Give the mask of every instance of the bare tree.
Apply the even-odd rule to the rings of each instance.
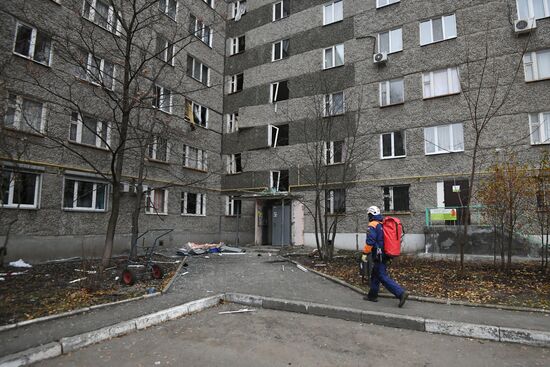
[[[545,272],[548,268],[549,253],[550,221],[550,153],[547,148],[542,154],[535,174],[537,196],[536,207],[537,220],[540,232],[539,231],[541,242],[541,270]]]

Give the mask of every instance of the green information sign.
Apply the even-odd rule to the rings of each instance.
[[[438,209],[430,209],[430,217],[431,221],[456,221],[457,219],[457,213],[456,209],[436,208]]]

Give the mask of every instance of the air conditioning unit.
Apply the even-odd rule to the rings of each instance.
[[[536,28],[536,21],[533,17],[529,19],[520,19],[515,21],[514,25],[514,29],[516,34],[520,34],[529,33],[531,30]]]
[[[380,52],[382,53],[378,53],[374,54],[373,58],[373,62],[376,64],[381,64],[387,62],[388,56],[386,52]]]
[[[120,192],[125,193],[134,193],[136,192],[136,188],[134,184],[132,184],[125,182],[121,182],[120,185]]]

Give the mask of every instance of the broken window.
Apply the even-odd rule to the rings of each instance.
[[[268,146],[272,147],[283,146],[287,146],[289,143],[289,124],[281,125],[276,126],[272,125],[268,125]]]
[[[236,154],[228,155],[227,160],[227,173],[230,174],[234,174],[242,172],[241,152]]]
[[[231,76],[230,81],[229,89],[229,93],[235,93],[243,90],[244,78],[243,72],[239,74]]]
[[[279,81],[281,82],[276,82],[271,84],[270,97],[270,103],[275,103],[279,101],[287,100],[289,99],[289,95],[288,82],[286,81]]]
[[[391,211],[409,211],[409,185],[404,185],[402,186],[387,186],[383,187],[384,205],[384,211],[388,212]]]
[[[226,133],[230,133],[238,131],[238,112],[234,112],[236,113],[227,114],[226,117]]]
[[[185,215],[206,216],[206,194],[186,192],[182,192],[181,207],[181,214]]]
[[[185,103],[185,119],[191,123],[207,128],[208,127],[209,111],[207,107],[200,105],[193,101],[186,99]]]

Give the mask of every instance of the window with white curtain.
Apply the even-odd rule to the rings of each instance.
[[[550,144],[550,112],[541,112],[539,113],[533,113],[529,114],[529,120],[531,143],[532,145],[541,144]]]
[[[458,123],[456,124],[443,125],[424,128],[425,152],[426,155],[446,153],[457,152],[464,151],[463,123]]]
[[[426,21],[420,22],[420,42],[421,46],[457,37],[456,18],[454,14],[435,18]]]
[[[327,69],[343,65],[344,63],[344,44],[340,44],[324,49],[323,69]]]
[[[197,103],[191,100],[186,98],[185,101],[185,119],[189,122],[203,127],[208,129],[209,114],[209,110],[208,108]]]
[[[332,189],[330,190],[325,190],[325,211],[329,214],[342,214],[346,212],[346,189]]]
[[[429,98],[452,94],[460,93],[461,89],[459,77],[459,72],[457,67],[453,67],[449,68],[430,72],[425,72],[422,74],[423,84],[423,99]]]
[[[168,113],[172,113],[172,91],[163,86],[155,85],[154,88],[154,94],[152,102],[152,107],[159,109],[164,112]]]
[[[327,25],[333,23],[343,20],[343,0],[337,0],[329,3],[323,6],[323,25]]]
[[[4,117],[4,126],[14,128],[19,130],[40,133],[44,132],[45,120],[45,106],[42,102],[18,95],[10,93],[7,100],[7,108]]]
[[[380,106],[385,106],[403,103],[404,101],[404,79],[396,79],[394,80],[384,81],[379,83],[380,96]]]
[[[181,205],[181,214],[189,216],[206,216],[206,194],[198,193],[182,192]]]
[[[550,49],[545,49],[547,50],[542,50],[524,53],[523,59],[525,78],[525,82],[541,80],[550,78]]]
[[[388,54],[397,52],[402,51],[403,47],[402,36],[402,28],[398,28],[388,31],[379,33],[377,38],[378,52],[381,53],[388,53]]]
[[[543,18],[550,17],[550,0],[516,0],[517,5],[518,19],[528,19],[532,18],[539,19]]]

